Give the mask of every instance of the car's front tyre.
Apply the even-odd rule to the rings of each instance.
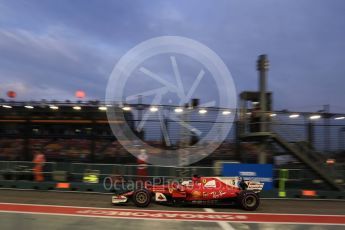
[[[148,190],[144,189],[140,189],[135,191],[132,197],[133,203],[138,207],[147,207],[151,202],[151,194]]]

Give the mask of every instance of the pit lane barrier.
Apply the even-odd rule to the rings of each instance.
[[[52,191],[78,192],[83,193],[83,192],[100,193],[108,194],[109,193],[118,193],[122,190],[114,191],[110,191],[105,189],[103,185],[99,183],[95,184],[76,182],[59,182],[47,181],[43,182],[25,181],[4,180],[0,180],[0,189],[8,189],[29,190]],[[344,192],[335,191],[319,190],[295,189],[287,189],[285,192],[285,197],[283,198],[279,196],[279,189],[274,189],[267,191],[263,191],[260,193],[260,197],[265,198],[272,198],[283,199],[287,198],[310,199],[336,199],[345,200],[345,196]]]

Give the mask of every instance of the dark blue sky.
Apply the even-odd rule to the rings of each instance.
[[[203,43],[213,50],[223,59],[233,76],[238,91],[256,89],[258,80],[255,66],[257,56],[264,53],[268,54],[271,64],[269,75],[269,89],[274,91],[274,108],[279,109],[314,111],[321,109],[323,104],[330,104],[332,111],[345,112],[344,100],[345,96],[345,0],[264,0],[256,1],[246,0],[232,1],[228,0],[192,1],[119,1],[49,0],[43,1],[1,0],[0,5],[0,96],[4,98],[7,90],[12,89],[18,92],[18,100],[45,99],[74,99],[74,90],[85,89],[89,99],[104,99],[106,85],[110,74],[118,59],[131,48],[143,41],[156,36],[169,35],[185,36]]]

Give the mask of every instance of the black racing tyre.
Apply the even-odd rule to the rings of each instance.
[[[144,189],[140,189],[135,191],[132,197],[134,204],[138,207],[147,207],[151,202],[151,194],[148,190]]]
[[[251,191],[243,191],[239,194],[238,198],[238,202],[241,208],[242,208],[245,210],[252,211],[256,210],[260,203],[260,199],[258,195],[255,193]]]

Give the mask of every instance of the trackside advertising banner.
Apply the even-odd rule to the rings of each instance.
[[[273,168],[272,164],[242,164],[224,163],[223,166],[222,171],[222,175],[225,176],[238,176],[242,177],[246,180],[253,180],[262,182],[264,185],[263,190],[269,190],[273,188]]]

